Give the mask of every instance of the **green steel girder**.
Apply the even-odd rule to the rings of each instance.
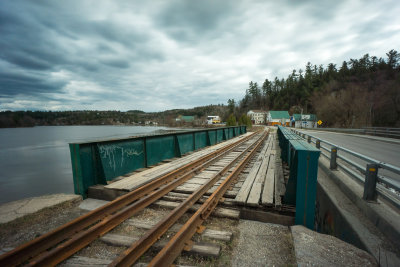
[[[315,205],[318,169],[318,160],[320,155],[320,151],[300,138],[297,138],[284,127],[278,127],[278,137],[280,142],[280,146],[282,150],[282,160],[289,164],[290,174],[286,189],[285,195],[283,201],[286,204],[295,205],[296,209],[295,224],[300,224],[314,230]]]
[[[86,197],[88,188],[93,185],[100,184],[107,184],[108,181],[131,172],[137,169],[147,167],[158,163],[166,159],[176,157],[180,157],[189,152],[227,140],[233,137],[247,132],[246,126],[238,126],[234,127],[225,127],[173,133],[150,136],[130,138],[83,143],[69,143],[74,183],[74,189],[75,193]]]

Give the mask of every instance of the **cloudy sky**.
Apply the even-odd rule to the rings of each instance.
[[[386,57],[385,53],[392,49],[400,50],[400,0],[389,1],[295,0],[277,1],[223,0],[181,1],[166,0],[158,1],[90,1],[86,0],[32,1],[0,0],[0,110],[130,110],[159,111],[176,108],[188,108],[202,105],[226,103],[230,97],[240,101],[250,80],[261,83],[267,78],[285,77],[294,69],[304,68],[307,62],[326,65],[331,62],[340,65],[342,61],[360,57],[367,53],[380,57]]]

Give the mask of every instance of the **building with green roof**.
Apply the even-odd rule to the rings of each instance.
[[[290,121],[290,117],[288,111],[268,111],[267,116],[267,121],[268,125],[272,126],[275,125],[279,125],[288,126]]]
[[[179,115],[176,119],[177,122],[189,123],[194,122],[195,117],[193,116],[185,116]]]
[[[293,114],[292,119],[291,117],[292,125],[293,126],[297,128],[316,128],[317,126],[317,116],[314,114]]]

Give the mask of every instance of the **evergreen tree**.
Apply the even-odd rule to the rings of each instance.
[[[233,114],[234,113],[235,105],[235,100],[233,99],[228,99],[228,104],[229,114]]]
[[[242,114],[240,118],[239,117],[239,121],[238,124],[240,125],[244,125],[248,127],[248,128],[252,127],[252,123],[250,117],[245,114]]]
[[[395,50],[392,49],[387,53],[386,54],[388,58],[388,62],[387,63],[389,68],[394,69],[398,67],[399,65],[400,58],[400,54]]]
[[[236,116],[235,118],[234,114],[230,114],[227,120],[226,125],[227,126],[235,126],[237,125],[236,120]]]

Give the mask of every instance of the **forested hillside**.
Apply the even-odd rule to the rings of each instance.
[[[126,112],[118,111],[93,111],[89,110],[77,111],[4,111],[0,112],[0,128],[15,127],[29,127],[36,126],[59,125],[143,125],[147,122],[156,123],[160,125],[175,126],[182,126],[182,123],[178,123],[175,119],[180,115],[188,115],[195,116],[195,121],[189,126],[198,126],[204,124],[206,116],[211,115],[218,115],[225,120],[229,114],[227,105],[219,105],[212,105],[197,107],[189,109],[178,109],[168,110],[161,112],[146,112],[138,110],[131,110]]]
[[[378,58],[367,54],[359,59],[352,59],[343,62],[341,66],[330,63],[327,67],[312,65],[309,61],[306,65],[304,70],[294,70],[286,79],[277,77],[273,80],[265,79],[262,85],[251,81],[243,99],[239,103],[235,113],[241,114],[250,109],[281,110],[288,110],[292,113],[314,113],[324,122],[324,126],[331,127],[352,127],[375,126],[400,127],[400,55],[396,50],[391,50],[386,54],[387,58]],[[231,105],[233,100],[228,100]]]

